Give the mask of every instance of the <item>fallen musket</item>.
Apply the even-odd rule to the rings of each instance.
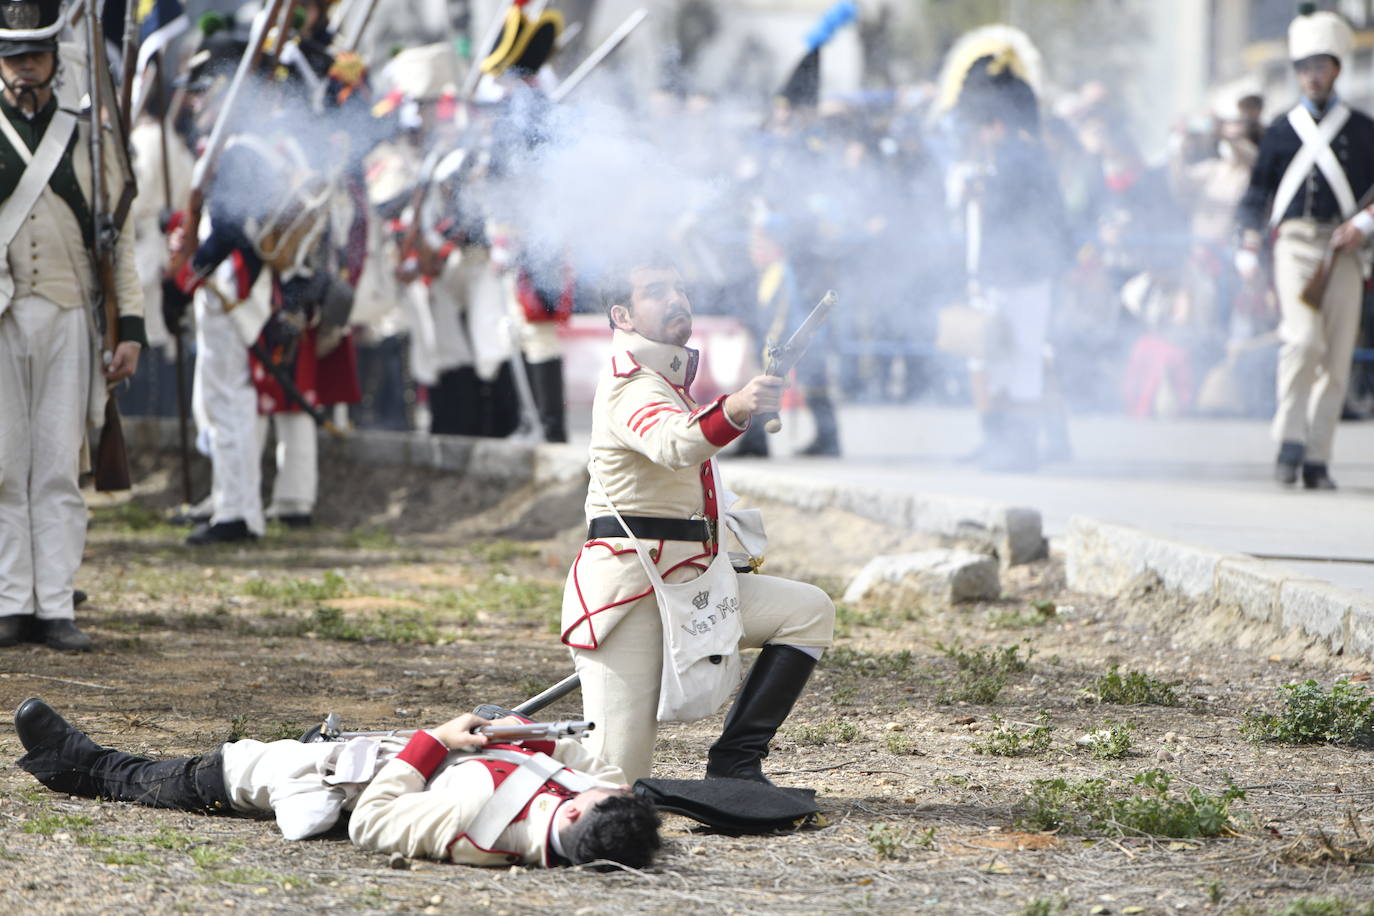
[[[589,721],[569,720],[553,722],[503,723],[479,726],[472,731],[499,742],[516,742],[530,740],[555,740],[569,737],[578,738],[595,729],[595,724]],[[343,731],[340,727],[340,718],[337,713],[330,712],[320,726],[311,730],[303,740],[307,743],[347,740],[360,737],[409,737],[419,730],[357,731]]]

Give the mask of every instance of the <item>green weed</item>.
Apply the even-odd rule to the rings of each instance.
[[[1374,903],[1362,903],[1331,897],[1305,898],[1292,901],[1281,908],[1273,911],[1274,916],[1374,916]]]
[[[1014,808],[1017,824],[1030,829],[1089,835],[1126,834],[1168,837],[1209,837],[1221,835],[1231,827],[1230,808],[1233,802],[1245,797],[1245,792],[1231,783],[1217,796],[1192,786],[1179,795],[1170,791],[1171,778],[1161,770],[1149,770],[1132,778],[1134,789],[1110,786],[1105,779],[1070,781],[1061,778],[1032,781],[1031,789]]]
[[[338,607],[322,606],[315,610],[308,631],[323,639],[359,642],[382,642],[402,644],[433,644],[441,640],[440,632],[431,615],[417,611],[394,611],[372,618],[347,616]]]
[[[937,700],[940,704],[946,704],[963,702],[978,705],[987,705],[995,702],[1007,684],[1007,678],[1003,675],[966,676],[943,682],[941,692]]]
[[[320,602],[342,597],[348,592],[347,583],[341,574],[328,570],[320,581],[309,579],[251,579],[243,584],[243,592],[250,596],[290,606],[298,606],[307,602]]]
[[[1167,683],[1143,672],[1132,671],[1120,675],[1118,666],[1112,666],[1107,673],[1096,680],[1092,688],[1099,702],[1117,705],[1139,705],[1178,706],[1181,702],[1175,689],[1177,684]]]
[[[917,741],[911,737],[899,732],[890,732],[885,736],[884,743],[889,753],[900,756],[920,753],[917,746]]]
[[[861,730],[857,724],[846,720],[831,720],[823,723],[800,725],[793,731],[793,738],[799,744],[805,746],[821,746],[829,744],[849,743],[858,738]]]
[[[1026,642],[1024,657],[1021,652],[1023,646],[1019,644],[996,649],[983,647],[968,649],[959,644],[947,645],[936,643],[937,650],[954,662],[959,670],[978,676],[998,675],[1024,672],[1036,651]]]
[[[994,728],[985,741],[973,743],[972,750],[976,753],[1008,757],[1036,756],[1050,748],[1055,727],[1049,724],[1049,714],[1042,711],[1037,718],[1037,724],[1021,730],[1008,723],[1004,723],[1000,716],[992,716]]]
[[[1309,679],[1304,682],[1286,685],[1281,689],[1286,692],[1282,709],[1276,715],[1256,708],[1244,712],[1241,734],[1253,740],[1293,744],[1325,743],[1343,745],[1374,745],[1374,696],[1370,696],[1363,685],[1355,685],[1344,679],[1336,681],[1329,690],[1322,688],[1315,680]]]
[[[1021,916],[1055,916],[1065,911],[1066,903],[1063,899],[1035,898],[1027,902],[1021,911]]]
[[[1053,601],[1045,600],[1032,601],[1028,609],[1020,610],[997,610],[989,614],[988,625],[994,628],[1017,629],[1041,626],[1057,618],[1057,607]]]
[[[385,550],[394,549],[397,545],[395,534],[387,529],[378,527],[361,527],[350,530],[344,538],[343,543],[347,548],[360,549]]]
[[[104,855],[101,860],[104,864],[124,866],[145,865],[153,864],[153,860],[148,853],[140,851],[112,851]]]
[[[1088,746],[1092,756],[1097,759],[1112,760],[1126,758],[1133,746],[1132,734],[1135,725],[1108,720],[1090,734],[1091,741]]]
[[[473,558],[492,565],[504,565],[515,559],[533,557],[538,554],[538,550],[532,546],[502,538],[492,538],[469,543],[466,548]]]
[[[76,831],[94,826],[94,820],[89,816],[77,814],[68,815],[64,814],[41,814],[24,821],[21,828],[24,833],[46,836],[50,836],[59,832]]]
[[[908,650],[892,653],[872,653],[843,646],[827,649],[824,659],[824,664],[827,670],[851,673],[867,677],[881,676],[890,677],[908,677],[915,673],[916,665],[916,657]]]

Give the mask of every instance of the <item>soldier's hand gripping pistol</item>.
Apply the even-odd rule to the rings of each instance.
[[[768,349],[765,374],[773,377],[784,378],[795,368],[807,351],[816,333],[828,318],[838,300],[837,293],[831,289],[823,297],[798,328],[785,343]],[[762,422],[768,433],[778,433],[782,427],[778,413],[758,414],[755,419]]]

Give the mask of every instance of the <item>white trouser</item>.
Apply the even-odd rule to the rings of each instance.
[[[257,433],[257,395],[251,379],[247,349],[217,294],[204,288],[197,291],[194,299],[197,330],[197,352],[193,392],[193,409],[198,428],[197,448],[212,461],[212,524],[242,520],[252,533],[261,536],[265,530],[261,495],[260,446]]]
[[[1281,314],[1277,383],[1278,405],[1271,430],[1275,440],[1305,443],[1305,460],[1314,463],[1328,463],[1347,387],[1360,316],[1363,276],[1359,259],[1352,253],[1334,258],[1320,311],[1301,303],[1300,293],[1324,256],[1332,230],[1304,219],[1282,222],[1274,248],[1274,281]]]
[[[0,316],[0,616],[26,614],[49,620],[73,618],[73,580],[80,565],[86,532],[87,513],[78,480],[91,380],[91,347],[85,309],[65,309],[41,297],[31,296],[13,301]]]
[[[269,417],[277,439],[275,452],[276,470],[271,501],[265,514],[272,519],[286,515],[307,515],[312,513],[317,499],[318,483],[317,432],[314,418],[303,412],[282,412]],[[258,424],[259,455],[266,442],[269,422],[268,417],[259,417]]]
[[[662,624],[653,594],[637,600],[595,650],[571,650],[581,682],[584,718],[597,724],[583,744],[594,756],[624,770],[628,782],[649,776],[652,770],[663,650]],[[757,648],[769,643],[806,648],[825,648],[833,641],[834,604],[822,589],[802,582],[757,574],[738,575],[744,632],[741,648]],[[692,577],[668,576],[669,582]]]
[[[285,838],[302,839],[330,828],[343,810],[351,810],[367,783],[381,766],[403,748],[407,739],[389,737],[376,740],[372,755],[354,756],[349,751],[367,750],[363,741],[306,743],[288,739],[266,743],[254,740],[242,740],[222,745],[223,769],[226,793],[234,810],[261,815],[274,814]]]
[[[1044,391],[1045,344],[1048,333],[1053,293],[1051,280],[1043,280],[1035,283],[1004,287],[989,287],[984,290],[986,305],[998,315],[1005,334],[1004,345],[986,360],[970,360],[970,371],[985,371],[989,396],[1020,404],[1034,404],[1042,398]]]

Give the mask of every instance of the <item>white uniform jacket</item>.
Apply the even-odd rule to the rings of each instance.
[[[745,431],[730,420],[723,407],[724,396],[697,406],[689,392],[698,362],[697,350],[651,341],[631,332],[614,331],[613,353],[599,381],[594,399],[589,468],[593,476],[584,510],[588,520],[612,514],[606,495],[622,515],[718,520],[719,510],[711,463],[717,452]],[[561,629],[563,643],[574,649],[595,649],[637,600],[650,594],[651,587],[629,538],[607,538],[586,541],[573,564],[565,586]],[[664,578],[674,582],[695,577],[684,571],[703,571],[718,550],[716,540],[709,542],[649,541],[650,554]],[[606,490],[604,495],[596,480],[598,475]]]
[[[358,801],[349,824],[350,839],[362,849],[483,866],[507,866],[513,864],[551,865],[552,850],[551,833],[557,809],[574,794],[551,778],[488,849],[479,848],[466,833],[497,788],[516,767],[510,761],[487,758],[480,752],[452,752],[426,731],[415,733],[403,751],[381,769]],[[492,747],[524,754],[542,753],[608,788],[624,784],[624,772],[597,760],[574,739],[535,741]]]

